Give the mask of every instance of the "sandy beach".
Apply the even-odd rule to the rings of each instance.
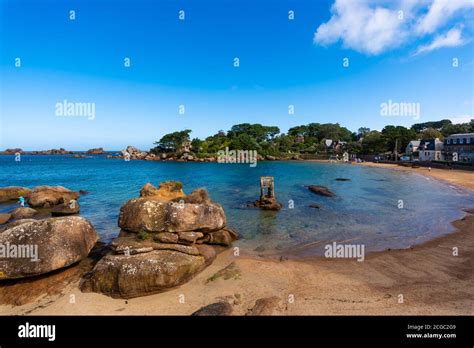
[[[358,164],[360,165],[398,170],[402,171],[413,172],[425,176],[444,181],[457,186],[467,188],[474,191],[474,172],[466,170],[457,170],[443,169],[431,168],[431,169],[424,167],[415,168],[399,166],[395,164],[378,163],[370,162],[365,162]]]
[[[0,315],[189,315],[204,306],[218,302],[229,302],[233,309],[232,315],[245,315],[253,308],[257,299],[266,299],[257,314],[293,315],[474,315],[472,304],[474,296],[473,280],[474,258],[474,210],[470,209],[461,220],[453,222],[456,232],[404,250],[390,250],[368,254],[362,263],[352,259],[327,259],[319,257],[273,260],[235,256],[232,249],[227,249],[217,257],[214,263],[186,284],[167,292],[133,299],[115,299],[96,293],[82,293],[78,288],[80,275],[91,268],[91,260],[84,260],[80,264],[44,277],[7,283],[0,286]],[[414,169],[382,164],[365,163],[365,165],[415,172],[462,187],[474,190],[474,172],[420,168]],[[453,248],[457,248],[457,255],[453,255]]]

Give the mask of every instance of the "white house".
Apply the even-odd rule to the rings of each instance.
[[[437,138],[435,139],[430,139],[422,140],[420,144],[418,149],[419,153],[419,160],[422,161],[436,161],[434,160],[440,161],[445,159],[443,151],[443,142]]]
[[[418,149],[420,145],[420,141],[418,140],[413,140],[411,141],[410,141],[405,150],[405,153],[410,155],[414,152],[418,151]]]

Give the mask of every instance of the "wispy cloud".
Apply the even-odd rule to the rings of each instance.
[[[459,46],[464,44],[465,42],[462,37],[462,32],[460,28],[454,28],[450,30],[445,34],[442,34],[435,37],[433,41],[429,44],[420,46],[417,50],[415,54],[416,55],[423,53],[429,52],[440,48],[447,47],[454,47]]]
[[[360,1],[348,0],[335,0],[331,10],[332,15],[329,20],[318,27],[314,35],[314,43],[325,46],[341,41],[344,47],[369,55],[377,55],[396,48],[414,40],[434,35],[448,23],[458,14],[470,8],[474,8],[474,0],[434,0],[417,2],[410,0],[398,0],[390,2],[371,0]],[[466,41],[461,38],[462,27],[458,26],[444,35],[438,34],[431,44],[419,47],[415,53],[427,52],[438,48],[458,46]]]
[[[447,23],[456,12],[466,9],[474,7],[474,2],[471,0],[434,0],[429,8],[428,13],[424,16],[419,19],[416,26],[416,31],[421,34],[429,34],[433,33],[443,25]]]

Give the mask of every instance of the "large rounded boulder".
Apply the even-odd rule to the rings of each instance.
[[[120,210],[119,221],[119,227],[125,230],[138,233],[142,231],[151,232],[179,232],[200,230],[201,231],[215,231],[223,228],[226,224],[226,219],[224,211],[220,205],[215,203],[199,204],[180,202],[163,202],[143,197],[128,201]]]
[[[25,207],[19,207],[10,212],[10,213],[13,219],[17,220],[35,218],[33,217],[38,216],[39,212],[38,211],[31,208]]]
[[[28,203],[30,207],[37,208],[35,207],[44,208],[51,208],[56,205],[63,204],[69,204],[72,200],[76,201],[79,197],[79,193],[70,190],[64,187],[60,186],[39,186],[34,189],[28,196]]]
[[[10,225],[7,229],[0,233],[0,279],[12,279],[38,275],[50,272],[73,264],[87,257],[90,251],[99,238],[92,224],[82,217],[64,217],[62,218],[51,218],[43,220],[22,220]]]
[[[95,267],[93,272],[85,279],[81,285],[82,292],[100,292],[113,297],[129,298],[157,293],[180,285],[188,281],[196,274],[206,267],[213,260],[206,260],[205,256],[201,255],[192,255],[173,250],[155,250],[145,253],[139,253],[127,256],[110,254],[105,256]]]

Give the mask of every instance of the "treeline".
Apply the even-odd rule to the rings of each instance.
[[[327,149],[325,143],[327,139],[333,140],[333,146],[330,151],[339,152],[347,151],[354,154],[380,154],[394,151],[396,145],[398,153],[403,153],[405,148],[411,140],[438,138],[442,139],[452,134],[474,132],[474,119],[470,123],[454,124],[449,120],[442,120],[433,122],[418,123],[409,128],[398,126],[388,125],[381,131],[371,130],[365,127],[359,128],[358,132],[353,132],[337,123],[328,123],[324,124],[312,123],[291,128],[285,133],[281,133],[279,127],[245,123],[232,126],[227,132],[221,130],[216,134],[203,139],[195,138],[191,139],[192,131],[188,129],[167,134],[153,144],[157,145],[150,151],[156,154],[165,153],[172,153],[179,154],[188,150],[199,158],[213,156],[220,150],[227,148],[235,150],[257,150],[260,155],[280,156],[284,154],[312,153],[310,154],[326,153]]]

